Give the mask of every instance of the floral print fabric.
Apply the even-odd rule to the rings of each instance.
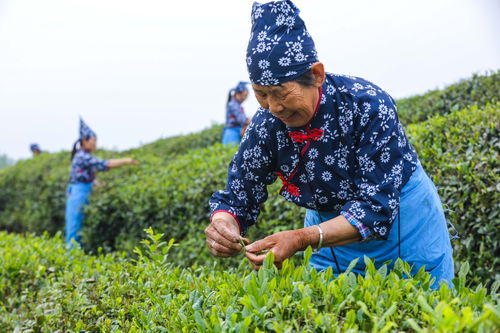
[[[267,110],[261,107],[253,118],[229,167],[226,189],[215,192],[209,202],[212,213],[222,210],[230,213],[237,218],[242,234],[250,226],[256,223],[259,213],[259,205],[267,199],[267,185],[271,184],[280,176],[284,184],[280,193],[288,201],[306,208],[323,211],[342,211],[358,221],[372,233],[378,238],[387,239],[392,223],[398,212],[401,190],[416,168],[418,161],[416,152],[408,141],[397,116],[394,100],[380,88],[364,79],[348,76],[327,74],[322,90],[320,105],[308,128],[293,128],[287,126]]]
[[[290,0],[284,1],[275,1],[263,4],[254,3],[252,11],[252,25],[251,34],[247,50],[247,65],[251,82],[261,85],[277,85],[294,79],[305,73],[318,60],[314,42],[307,30],[303,21],[299,16],[299,10]]]
[[[247,120],[247,117],[241,104],[233,97],[227,104],[226,111],[226,122],[225,127],[227,128],[240,127],[244,125]]]
[[[80,118],[79,137],[80,140],[83,139],[87,140],[93,137],[96,137],[96,133],[84,122],[82,118]]]
[[[94,181],[95,177],[95,171],[107,171],[109,168],[107,160],[101,160],[93,156],[88,152],[84,150],[78,150],[75,154],[72,161],[70,176],[70,183],[89,183]]]

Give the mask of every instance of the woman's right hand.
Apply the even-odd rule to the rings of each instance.
[[[125,158],[127,164],[135,165],[139,165],[140,163],[132,158]]]
[[[240,243],[239,226],[235,219],[229,214],[222,212],[217,212],[212,218],[210,225],[205,230],[206,239],[207,245],[212,254],[219,257],[231,257],[236,255],[243,249]],[[245,244],[249,244],[249,240],[244,238],[241,238]]]

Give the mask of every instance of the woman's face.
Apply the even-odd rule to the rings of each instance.
[[[257,100],[262,107],[269,110],[272,114],[279,118],[282,122],[291,127],[298,127],[305,126],[313,117],[319,97],[319,92],[318,88],[323,85],[325,75],[322,63],[316,63],[311,68],[316,79],[314,85],[310,86],[303,86],[298,83],[293,81],[284,83],[279,86],[265,86],[252,84]]]
[[[89,139],[83,139],[82,142],[82,149],[88,151],[92,152],[96,150],[96,144],[97,140],[96,137],[93,137]]]
[[[245,91],[235,93],[235,97],[239,103],[243,103],[247,98],[249,93],[248,90],[243,90]]]

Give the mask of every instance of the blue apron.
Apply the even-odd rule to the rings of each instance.
[[[224,128],[222,139],[222,144],[234,144],[238,145],[240,143],[241,139],[241,131],[242,127],[241,126],[237,126],[237,127],[228,128]]]
[[[452,287],[451,281],[454,276],[454,270],[451,244],[446,221],[439,196],[433,183],[419,163],[408,183],[403,187],[400,200],[400,217],[396,217],[387,240],[380,240],[354,243],[333,248],[341,271],[345,271],[353,259],[359,258],[358,262],[352,272],[364,274],[365,268],[363,257],[366,256],[374,260],[377,268],[387,261],[392,260],[388,268],[391,270],[400,250],[401,258],[412,266],[412,274],[416,274],[422,265],[436,280],[432,288],[437,288],[440,281],[444,280]],[[314,267],[320,271],[331,266],[334,273],[339,273],[330,249],[326,247],[313,254],[310,263]],[[307,210],[304,225],[306,227],[320,223],[338,216],[338,212],[318,212],[314,210]],[[398,236],[400,236],[400,248],[398,244]],[[401,225],[397,226],[399,220]]]
[[[82,227],[84,216],[84,208],[88,203],[88,199],[92,191],[93,183],[87,183],[80,182],[76,183],[71,183],[68,188],[67,193],[66,211],[65,215],[66,223],[66,237],[65,241],[68,249],[71,249],[73,239],[77,244],[81,244],[81,240],[80,231]]]

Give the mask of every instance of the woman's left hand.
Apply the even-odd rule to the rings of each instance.
[[[93,184],[94,187],[101,187],[105,185],[105,183],[97,180],[98,179],[94,179]]]
[[[287,230],[289,231],[284,231],[273,234],[246,246],[246,257],[252,262],[254,269],[258,270],[262,266],[267,254],[257,254],[260,252],[266,250],[272,251],[275,259],[274,263],[279,269],[284,260],[290,257],[302,248],[303,241],[301,234],[298,230]]]

